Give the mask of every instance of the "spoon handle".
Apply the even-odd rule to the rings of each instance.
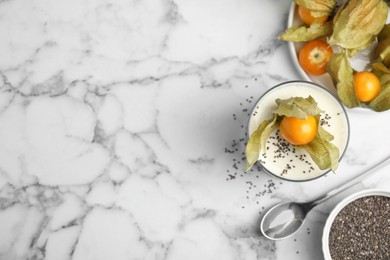
[[[390,155],[383,160],[368,169],[359,176],[348,182],[342,185],[320,197],[314,201],[310,203],[309,202],[308,208],[311,208],[310,209],[323,202],[337,194],[364,180],[365,179],[372,173],[388,165],[390,161]]]

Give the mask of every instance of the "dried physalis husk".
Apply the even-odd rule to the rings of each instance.
[[[385,39],[390,39],[390,24],[386,24],[378,35],[378,41],[381,41]]]
[[[378,43],[374,50],[374,60],[371,65],[372,69],[372,72],[376,74],[379,78],[386,74],[390,74],[390,24],[387,24],[378,35]]]
[[[388,8],[386,4],[383,0],[350,0],[338,10],[333,20],[333,32],[328,42],[331,45],[338,45],[343,48],[351,51],[355,53],[366,48],[372,44],[376,37],[384,26],[385,25],[388,13]]]
[[[381,61],[385,66],[390,66],[390,37],[389,39],[385,39],[378,43],[377,47],[375,49],[374,54],[376,58],[377,59]]]
[[[381,87],[381,91],[379,95],[371,102],[369,103],[369,107],[370,107],[374,110],[379,112],[384,111],[390,109],[390,68],[385,66],[383,63],[377,62],[372,64],[372,68],[373,68],[372,72],[376,75],[377,75],[380,80]]]
[[[312,15],[315,17],[321,17],[330,16],[334,9],[336,4],[336,0],[294,0],[294,2],[298,5],[310,10]]]
[[[370,107],[374,110],[380,112],[390,109],[390,74],[384,74],[380,77],[381,85],[381,91],[379,95],[371,102],[369,103],[369,107]]]
[[[265,145],[267,140],[271,134],[274,128],[277,121],[277,116],[278,115],[274,114],[273,118],[268,120],[263,121],[256,130],[251,135],[246,146],[246,156],[247,164],[245,170],[245,172],[249,171],[258,160],[261,151],[265,151]]]
[[[301,147],[306,150],[318,167],[322,170],[330,168],[333,170],[337,170],[339,163],[339,151],[337,147],[330,142],[335,138],[328,132],[319,124],[318,127],[318,131],[316,136],[313,141],[306,145]]]
[[[278,39],[286,41],[297,42],[304,42],[313,40],[321,37],[330,36],[332,33],[332,24],[331,22],[328,22],[324,23],[313,23],[310,27],[302,26],[296,26],[288,28],[285,32],[278,37]]]
[[[318,106],[315,100],[310,96],[306,98],[300,97],[294,97],[287,99],[278,99],[274,101],[277,103],[277,109],[274,110],[274,113],[280,116],[295,117],[302,119],[306,119],[308,115],[314,116],[318,115],[323,112]]]
[[[353,70],[348,60],[345,49],[338,53],[334,53],[330,58],[326,68],[332,79],[334,84],[336,87],[338,96],[345,106],[351,108],[355,107],[360,106],[360,103],[356,97],[354,89],[353,78]]]
[[[375,62],[378,63],[383,63],[384,65],[385,66],[390,67],[390,24],[387,24],[378,35],[378,43],[374,51]]]
[[[373,69],[373,71],[378,77],[379,78],[384,74],[390,74],[390,68],[386,67],[382,62],[378,61],[379,62],[375,62],[371,64],[371,65]]]
[[[382,85],[384,89],[390,86],[390,73],[386,73],[388,74],[382,74],[380,78],[381,85]]]

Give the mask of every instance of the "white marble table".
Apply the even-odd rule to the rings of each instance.
[[[276,40],[276,36],[284,29],[291,0],[161,0],[97,1],[1,0],[0,8],[0,259],[53,259],[57,260],[122,259],[291,259],[322,260],[321,237],[326,217],[336,203],[354,191],[369,188],[390,189],[390,167],[383,169],[370,179],[314,209],[301,231],[289,239],[273,242],[260,236],[258,226],[262,213],[276,203],[288,199],[305,201],[316,197],[352,178],[390,154],[390,113],[348,110],[352,130],[348,150],[337,172],[310,182],[296,183],[279,180],[263,172],[242,173],[248,113],[256,99],[270,87],[284,81],[300,79],[289,57],[286,43]]]

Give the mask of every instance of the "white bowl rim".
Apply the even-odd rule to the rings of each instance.
[[[332,260],[330,253],[329,246],[329,236],[331,227],[335,218],[342,209],[349,204],[354,201],[360,198],[370,196],[380,196],[389,197],[390,199],[390,190],[380,189],[366,189],[352,194],[345,198],[336,205],[329,215],[327,219],[323,230],[322,239],[322,249],[324,257],[325,260]]]

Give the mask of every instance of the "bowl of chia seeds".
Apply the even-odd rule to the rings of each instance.
[[[390,260],[390,191],[372,189],[358,192],[351,195],[340,202],[329,215],[324,228],[322,240],[322,246],[325,260],[345,260],[349,259],[358,260],[365,260],[369,259],[382,260]]]

